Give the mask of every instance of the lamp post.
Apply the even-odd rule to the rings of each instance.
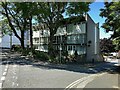
[[[62,63],[61,57],[62,57],[61,51],[62,49],[61,45],[62,41],[62,35],[60,35],[60,63]]]
[[[61,53],[62,49],[62,45],[61,45],[64,40],[63,41],[62,34],[60,34],[60,63],[62,63],[62,58],[61,60],[62,56],[62,51]],[[67,33],[64,33],[65,38],[67,35]],[[64,50],[64,49],[63,48],[63,50]]]

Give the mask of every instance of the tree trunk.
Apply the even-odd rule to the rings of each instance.
[[[23,50],[24,48],[24,30],[21,30],[21,46]]]
[[[53,57],[55,57],[55,50],[53,45],[54,35],[56,33],[53,33],[53,29],[51,29],[50,32],[49,42],[48,47],[48,54]]]
[[[32,17],[29,18],[30,28],[30,43],[31,51],[33,48],[33,42],[32,35],[33,37],[32,25]]]

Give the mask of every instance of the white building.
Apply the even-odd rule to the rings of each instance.
[[[73,23],[67,23],[67,25],[59,27],[55,35],[54,44],[55,49],[59,51],[61,49],[63,51],[67,50],[70,55],[71,53],[71,55],[75,53],[76,50],[79,56],[83,55],[85,60],[89,61],[87,62],[94,60],[100,60],[99,55],[100,54],[99,51],[99,24],[96,24],[91,18],[87,13],[87,15],[82,18],[83,19],[78,19],[77,22]],[[34,45],[36,50],[38,50],[46,52],[48,51],[48,44],[49,34],[49,30],[45,29],[46,30],[42,30],[34,31],[33,34],[33,43]]]

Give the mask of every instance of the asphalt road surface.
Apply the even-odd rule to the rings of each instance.
[[[0,65],[1,71],[2,69],[1,76],[1,82],[0,80],[1,85],[0,88],[62,88],[66,89],[75,88],[113,88],[118,88],[118,77],[119,73],[109,73],[109,71],[113,72],[116,68],[115,65],[119,63],[115,60],[109,60],[109,62],[98,64],[93,68],[94,67],[88,67],[80,65],[48,65],[44,63],[36,63],[38,64],[33,63],[29,60],[27,60],[19,55],[20,54],[11,54],[7,53],[7,55],[11,57],[9,57],[2,61],[2,65]],[[106,79],[106,83],[105,81]],[[108,83],[109,81],[109,85]],[[113,80],[115,81],[112,81]]]

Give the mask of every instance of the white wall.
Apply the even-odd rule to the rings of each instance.
[[[91,42],[90,47],[87,46],[87,60],[91,62],[93,58],[95,61],[100,61],[103,59],[100,59],[100,55],[99,50],[100,52],[99,45],[99,25],[98,25],[93,21],[89,15],[88,14],[87,21],[87,45],[90,40]]]
[[[87,45],[88,43],[90,40],[91,42],[89,47],[87,46],[87,61],[92,61],[93,57],[94,59],[95,49],[95,24],[93,20],[92,20],[90,16],[87,16]]]

